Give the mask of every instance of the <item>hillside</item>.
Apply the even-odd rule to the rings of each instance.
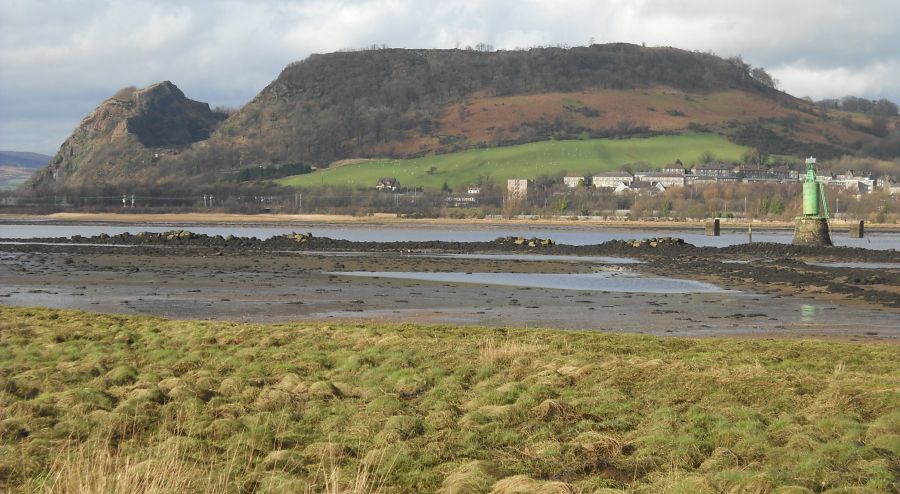
[[[851,152],[858,143],[868,139],[863,123],[824,111],[813,104],[777,91],[750,77],[751,68],[739,60],[669,48],[645,48],[625,43],[566,49],[544,48],[521,51],[482,52],[459,50],[375,50],[316,55],[287,67],[272,83],[213,134],[194,157],[209,166],[230,161],[238,154],[245,162],[277,163],[304,162],[321,166],[340,159],[367,157],[408,157],[456,151],[481,146],[507,145],[551,139],[618,137],[703,129],[723,133],[746,145],[771,147],[770,152],[832,156]]]
[[[342,159],[406,159],[471,150],[557,140],[645,137],[664,134],[717,133],[738,144],[774,154],[815,155],[820,158],[871,152],[892,158],[897,141],[895,116],[875,129],[866,116],[824,108],[773,89],[759,72],[737,58],[725,59],[714,55],[669,48],[646,48],[624,43],[568,48],[539,48],[511,51],[378,49],[315,55],[290,65],[252,100],[223,121],[204,104],[190,101],[168,82],[114,96],[87,117],[33,184],[61,186],[120,183],[188,185],[237,182],[240,169],[265,165],[310,165],[322,168]],[[695,148],[678,152],[696,155],[706,149]]]
[[[46,165],[52,157],[51,156],[30,152],[8,151],[0,151],[0,166],[5,165],[26,168],[40,168]]]
[[[507,178],[522,177],[536,178],[542,174],[553,175],[558,173],[587,174],[616,170],[627,164],[635,168],[660,167],[679,158],[686,162],[696,160],[701,152],[708,151],[722,159],[737,160],[747,149],[715,134],[686,134],[686,135],[625,139],[555,140],[495,148],[480,149],[408,159],[363,160],[329,168],[315,173],[292,176],[277,181],[285,186],[314,187],[320,185],[373,186],[380,177],[396,177],[403,187],[424,187],[439,190],[446,182],[454,191],[487,180],[504,183]]]
[[[6,151],[0,151],[0,190],[11,190],[16,188],[23,184],[34,174],[37,169],[46,165],[50,161],[51,156],[30,152]]]
[[[139,179],[164,154],[177,154],[177,150],[200,140],[206,139],[225,116],[211,112],[208,104],[189,100],[172,82],[166,81],[139,90],[133,87],[123,89],[104,102],[83,120],[46,167],[39,171],[30,182],[32,187],[52,186],[57,182],[70,186],[100,182],[113,183],[127,179]]]

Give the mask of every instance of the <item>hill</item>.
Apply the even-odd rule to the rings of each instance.
[[[505,147],[479,149],[407,159],[364,160],[330,168],[315,173],[292,176],[277,181],[285,186],[314,187],[320,185],[352,185],[373,186],[380,177],[396,177],[402,186],[440,189],[444,183],[455,190],[490,179],[502,184],[507,178],[520,177],[536,178],[542,174],[552,175],[563,172],[575,174],[590,174],[619,169],[626,164],[636,168],[652,166],[658,168],[679,158],[686,162],[696,160],[701,152],[709,151],[718,158],[736,160],[748,149],[731,142],[718,134],[691,134],[626,139],[553,140]]]
[[[378,49],[315,55],[290,65],[251,101],[228,117],[210,112],[207,104],[190,101],[168,81],[140,91],[132,89],[105,102],[81,124],[33,185],[61,186],[111,183],[166,184],[169,188],[240,182],[242,169],[276,165],[328,167],[331,162],[349,159],[410,159],[482,148],[509,146],[543,141],[643,137],[665,134],[716,133],[736,143],[772,154],[815,155],[820,158],[871,152],[890,157],[900,155],[896,116],[874,122],[866,116],[816,105],[776,90],[763,70],[751,67],[739,59],[669,48],[648,48],[624,43],[568,48],[541,48],[507,51]]]
[[[172,82],[166,81],[139,90],[133,87],[124,88],[105,101],[82,121],[45,168],[35,175],[31,182],[32,187],[51,186],[58,182],[69,186],[97,183],[113,183],[124,180],[139,180],[163,154],[176,154],[178,149],[209,137],[210,133],[225,116],[211,111],[208,104],[189,100]]]
[[[34,174],[37,169],[46,165],[50,161],[51,156],[30,152],[8,151],[0,151],[0,190],[11,190],[20,186],[24,183]]]
[[[0,151],[0,166],[4,165],[25,168],[40,168],[46,165],[50,161],[51,156],[30,152],[8,151]]]

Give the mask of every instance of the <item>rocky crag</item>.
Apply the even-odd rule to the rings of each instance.
[[[114,183],[125,176],[134,179],[143,175],[164,157],[176,155],[187,146],[208,138],[226,116],[211,110],[208,104],[186,98],[183,92],[171,82],[165,81],[140,89],[132,87],[123,89],[105,101],[81,121],[73,133],[63,144],[47,166],[35,175],[28,185],[34,188],[62,183],[72,186],[92,182]]]

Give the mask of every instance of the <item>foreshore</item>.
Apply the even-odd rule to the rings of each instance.
[[[473,218],[413,218],[399,217],[395,214],[380,213],[366,216],[312,214],[239,214],[217,213],[176,213],[160,214],[138,213],[55,213],[47,215],[0,214],[0,222],[17,223],[45,222],[50,223],[107,223],[186,224],[259,224],[269,225],[344,224],[408,226],[430,226],[434,225],[465,226],[537,225],[544,226],[586,226],[631,229],[703,229],[706,220],[613,220],[590,217],[556,216],[535,216],[508,218],[499,217]],[[756,230],[780,230],[793,228],[793,221],[767,221],[753,220],[750,224]],[[745,229],[749,226],[747,220],[720,218],[721,227],[727,229]],[[900,231],[900,223],[866,223],[866,230]],[[831,220],[832,227],[849,227],[852,222],[844,220]]]

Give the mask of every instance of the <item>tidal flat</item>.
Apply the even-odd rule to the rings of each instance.
[[[479,325],[501,327],[540,327],[687,336],[779,336],[896,341],[900,334],[900,269],[891,268],[900,258],[896,252],[853,249],[796,250],[792,246],[764,243],[724,248],[700,248],[675,242],[651,248],[645,243],[610,242],[593,246],[553,245],[536,249],[510,242],[398,242],[390,244],[311,238],[229,239],[200,236],[167,240],[162,233],[151,237],[125,236],[55,238],[0,244],[0,303],[12,306],[38,306],[185,319],[207,319],[262,323],[320,319]],[[879,263],[879,269],[819,265],[838,262]]]

